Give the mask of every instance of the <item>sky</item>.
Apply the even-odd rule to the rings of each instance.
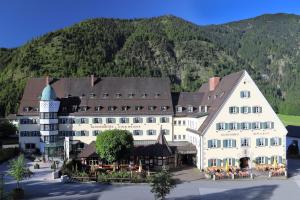
[[[245,19],[268,13],[290,13],[300,15],[300,0],[0,0],[0,47],[10,48],[20,46],[32,39],[42,35],[48,32],[63,28],[86,19],[103,17],[110,18],[146,18],[164,15],[174,15],[199,25],[218,24]]]

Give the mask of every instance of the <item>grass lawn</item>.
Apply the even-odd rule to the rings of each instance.
[[[291,125],[300,126],[300,116],[287,115],[279,114],[278,115],[282,122],[286,125]]]

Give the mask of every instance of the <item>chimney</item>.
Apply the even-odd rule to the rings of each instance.
[[[94,79],[94,75],[92,73],[91,78],[91,87],[95,86],[94,85],[94,81],[95,83]]]
[[[209,91],[214,91],[218,85],[220,81],[220,77],[212,77],[210,78],[209,79]]]
[[[45,81],[46,81],[46,85],[50,84],[49,83],[49,76],[47,74]]]

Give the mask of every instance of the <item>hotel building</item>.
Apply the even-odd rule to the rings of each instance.
[[[272,163],[275,158],[280,163],[284,163],[286,158],[286,137],[287,131],[265,98],[247,72],[245,70],[222,77],[213,77],[196,92],[185,92],[175,93],[171,92],[170,81],[166,78],[141,78],[105,77],[97,78],[93,76],[86,78],[61,78],[57,79],[41,78],[33,78],[29,80],[25,88],[18,112],[19,132],[20,147],[26,151],[38,149],[47,155],[57,155],[64,152],[64,143],[66,137],[70,139],[70,151],[74,153],[79,152],[87,145],[96,140],[96,136],[105,130],[114,129],[125,129],[132,133],[136,145],[155,141],[161,132],[168,143],[175,146],[192,145],[194,150],[189,152],[194,158],[194,163],[200,170],[210,166],[223,166],[228,159],[229,164],[244,167],[250,167],[256,163]]]

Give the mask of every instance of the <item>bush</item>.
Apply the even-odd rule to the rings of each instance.
[[[99,174],[97,178],[98,182],[103,182],[107,183],[114,182],[128,182],[137,183],[146,182],[146,179],[140,176],[140,174],[136,173],[132,173],[132,176],[130,172],[126,171],[121,171],[119,172],[105,173]]]
[[[6,149],[0,149],[0,164],[18,155],[19,153],[19,149],[17,148],[8,148]]]

